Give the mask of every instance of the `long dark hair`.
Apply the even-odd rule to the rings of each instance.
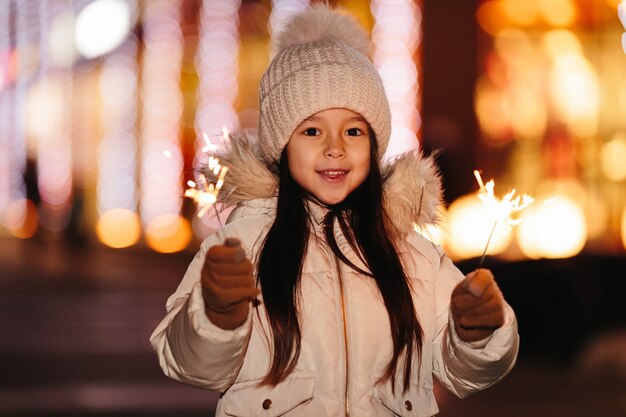
[[[379,382],[390,380],[395,390],[395,373],[400,356],[405,352],[405,363],[402,388],[407,391],[410,383],[411,367],[414,350],[421,364],[422,330],[414,309],[409,282],[398,254],[390,236],[395,234],[383,208],[382,178],[378,162],[377,148],[372,131],[370,134],[371,139],[370,154],[371,159],[369,175],[342,203],[330,207],[324,221],[325,237],[335,256],[349,267],[374,279],[381,294],[388,313],[394,349],[392,358]],[[272,333],[274,351],[269,372],[260,384],[275,385],[282,381],[294,368],[300,353],[301,333],[298,317],[299,284],[308,242],[310,226],[305,200],[310,197],[291,176],[288,165],[286,148],[279,162],[280,183],[278,197],[276,218],[266,237],[258,262],[258,276]],[[336,221],[339,225],[349,244],[370,271],[364,271],[353,264],[339,248],[333,232]]]

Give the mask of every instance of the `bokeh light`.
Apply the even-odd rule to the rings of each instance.
[[[557,117],[569,126],[574,133],[582,137],[594,135],[597,131],[599,118],[600,96],[599,81],[594,68],[586,58],[580,55],[572,54],[556,58],[550,72],[549,89],[552,102],[555,108]]]
[[[195,126],[197,137],[195,144],[195,155],[193,165],[196,170],[207,163],[207,155],[202,149],[207,145],[201,134],[205,133],[215,145],[221,142],[223,127],[230,132],[236,131],[239,127],[238,115],[235,109],[235,102],[238,95],[238,77],[239,67],[238,63],[239,47],[239,1],[225,0],[204,0],[201,12],[199,29],[200,37],[199,45],[196,57],[196,68],[199,78],[199,84],[196,93],[198,105],[195,117]],[[194,231],[206,230],[203,228],[194,228]],[[209,221],[204,217],[199,220],[203,222]],[[207,235],[199,235],[198,238],[204,239]]]
[[[51,24],[48,43],[49,47],[51,61],[55,64],[64,67],[69,67],[74,64],[77,57],[77,53],[75,45],[74,35],[75,29],[75,22],[74,13],[70,10],[66,10],[55,16]]]
[[[109,220],[115,216],[123,217],[128,222],[135,221],[137,204],[137,144],[135,128],[137,117],[137,84],[138,70],[136,61],[137,41],[135,37],[130,37],[117,50],[105,57],[99,79],[99,91],[102,103],[101,110],[102,135],[97,155],[98,169],[97,198],[97,208],[100,216],[108,216],[106,220],[98,219],[98,236],[106,244],[113,247],[127,247],[137,242],[139,232],[125,235]],[[112,226],[110,231],[105,229]]]
[[[76,19],[75,36],[76,47],[78,51],[83,57],[90,58],[94,58],[105,54],[111,51],[121,44],[128,35],[134,19],[133,15],[134,11],[134,1],[128,0],[96,0],[89,4],[81,10]]]
[[[392,116],[392,130],[389,145],[385,155],[388,159],[404,152],[418,148],[417,133],[421,125],[421,119],[419,113],[419,101],[418,69],[413,58],[421,41],[421,11],[415,2],[409,0],[390,2],[375,0],[370,3],[375,23],[372,33],[372,40],[375,49],[373,57],[373,61],[383,81],[389,102]]]
[[[575,201],[564,194],[551,194],[537,199],[536,203],[529,207],[524,215],[524,219],[517,229],[517,239],[521,250],[527,257],[535,259],[544,258],[566,258],[578,254],[584,247],[587,236],[587,228],[583,208]]]
[[[481,29],[486,33],[492,36],[496,36],[509,25],[509,18],[500,0],[484,1],[478,8],[476,12],[476,19]]]
[[[39,225],[39,217],[37,208],[31,200],[25,199],[13,201],[9,207],[6,213],[5,223],[7,228],[13,236],[22,239],[27,239],[33,237],[37,230]]]
[[[522,26],[529,26],[535,24],[539,16],[539,8],[538,2],[534,1],[520,0],[501,0],[503,10],[510,22]]]
[[[121,208],[113,209],[101,214],[97,222],[96,231],[98,238],[103,244],[113,248],[125,248],[136,244],[140,237],[141,233],[141,229],[139,219],[136,213],[130,210]]]
[[[145,234],[146,241],[149,247],[158,252],[165,253],[171,253],[178,252],[186,248],[191,239],[191,228],[188,221],[180,216],[166,215],[154,217],[146,227]]]
[[[600,151],[600,166],[605,176],[613,181],[622,181],[626,179],[626,133],[620,132],[614,136],[611,140],[603,144]]]
[[[539,0],[539,11],[544,20],[550,25],[560,27],[569,26],[573,24],[575,19],[577,16],[577,10],[575,2],[571,0]]]
[[[494,228],[494,219],[477,195],[474,193],[457,198],[450,206],[448,210],[448,218],[450,232],[447,241],[447,248],[451,250],[456,257],[463,258],[469,258],[481,256],[485,248],[492,230],[494,231],[486,254],[492,255],[502,253],[509,245],[512,239],[511,228],[504,222],[498,222]]]
[[[142,223],[147,226],[152,225],[159,217],[161,234],[167,232],[178,233],[174,223],[168,227],[162,223],[168,219],[176,223],[182,204],[182,173],[184,164],[180,141],[180,125],[183,109],[183,97],[179,86],[183,51],[183,41],[180,23],[181,13],[181,1],[161,0],[146,3],[143,22],[145,47],[142,62],[142,81],[141,188],[140,210]],[[159,239],[168,239],[167,235]]]

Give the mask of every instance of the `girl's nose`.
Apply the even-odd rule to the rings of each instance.
[[[329,158],[337,159],[345,157],[345,149],[344,149],[340,139],[335,137],[328,138],[327,146],[325,150],[325,156]]]

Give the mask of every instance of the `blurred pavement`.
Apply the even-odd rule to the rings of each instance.
[[[65,247],[52,242],[0,240],[0,412],[0,416],[212,416],[217,399],[215,394],[171,381],[162,374],[148,340],[149,335],[164,314],[165,300],[176,287],[194,253],[190,251],[171,255],[158,254],[141,249],[115,250],[98,246],[93,248]],[[442,417],[471,416],[571,416],[626,417],[626,258],[580,258],[566,260],[523,262],[506,264],[487,259],[507,299],[517,311],[523,345],[517,366],[505,380],[485,391],[465,400],[456,399],[438,385],[437,391]],[[458,264],[466,273],[476,265],[475,260]]]

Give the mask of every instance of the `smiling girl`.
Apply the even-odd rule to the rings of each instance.
[[[368,39],[353,19],[320,4],[294,17],[276,40],[277,52],[261,80],[259,133],[256,140],[240,133],[219,157],[231,169],[222,193],[224,203],[236,205],[224,229],[225,243],[215,235],[205,240],[175,293],[167,300],[167,314],[150,338],[165,373],[174,379],[221,393],[216,416],[432,416],[438,412],[433,391],[433,374],[448,389],[462,397],[495,383],[514,366],[519,342],[515,317],[489,271],[480,269],[464,277],[440,248],[413,231],[413,226],[433,223],[442,190],[433,161],[409,152],[384,168],[380,163],[390,137],[391,117],[382,82],[367,55]]]

